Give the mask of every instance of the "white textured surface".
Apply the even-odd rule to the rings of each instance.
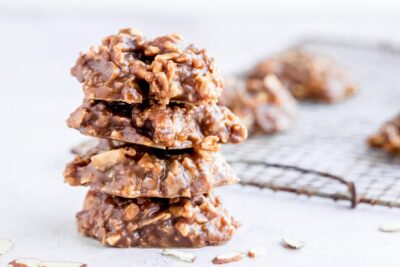
[[[65,126],[65,118],[80,103],[82,96],[78,83],[68,74],[78,52],[97,42],[103,36],[125,26],[133,26],[152,34],[172,32],[180,32],[201,46],[209,47],[225,71],[242,70],[244,65],[254,60],[258,55],[271,52],[302,36],[309,34],[329,34],[391,40],[400,36],[398,28],[400,17],[395,9],[363,9],[359,14],[354,8],[349,12],[337,6],[332,14],[326,9],[311,13],[298,13],[291,9],[276,9],[272,11],[256,9],[246,9],[242,18],[237,8],[224,13],[224,18],[216,18],[214,14],[222,14],[221,10],[209,9],[206,13],[160,10],[143,12],[132,7],[119,11],[112,8],[102,11],[96,9],[85,16],[89,9],[64,11],[61,7],[54,11],[41,7],[32,11],[24,9],[0,9],[0,30],[2,37],[0,48],[0,68],[1,94],[0,117],[1,129],[0,136],[2,152],[0,159],[0,237],[12,240],[13,248],[0,258],[0,267],[15,258],[32,257],[44,259],[83,262],[93,266],[184,266],[188,265],[160,255],[160,249],[114,249],[101,247],[97,242],[79,236],[75,228],[74,214],[81,208],[85,189],[69,187],[63,183],[62,172],[65,163],[71,159],[68,148],[85,138]],[[286,194],[233,186],[217,190],[230,212],[238,218],[243,225],[230,243],[223,246],[189,250],[197,255],[196,263],[190,266],[208,266],[215,255],[231,250],[245,251],[254,246],[266,246],[266,254],[256,259],[246,259],[231,266],[399,266],[400,234],[381,233],[378,228],[382,223],[400,220],[400,211],[385,208],[362,206],[355,210],[350,210],[347,203],[333,203],[328,200],[312,199]],[[298,239],[305,242],[305,247],[297,252],[282,248],[280,241],[285,237]],[[293,15],[290,20],[285,20],[288,14]]]

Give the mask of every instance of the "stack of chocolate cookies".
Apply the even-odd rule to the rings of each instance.
[[[97,138],[97,144],[79,155],[64,170],[65,181],[72,186],[82,185],[90,187],[82,211],[77,214],[78,229],[81,234],[98,239],[105,245],[119,247],[197,247],[222,244],[230,239],[238,224],[224,209],[219,199],[210,192],[215,187],[237,183],[238,179],[224,158],[218,151],[220,143],[241,143],[247,136],[247,130],[230,110],[216,104],[223,87],[223,82],[213,60],[204,49],[198,49],[176,34],[162,36],[151,40],[144,38],[142,34],[132,29],[122,29],[119,33],[105,38],[100,46],[90,49],[88,53],[81,54],[71,72],[83,85],[85,98],[82,105],[72,113],[67,122],[69,127],[77,129],[83,134]]]

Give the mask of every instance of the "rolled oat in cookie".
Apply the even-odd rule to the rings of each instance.
[[[233,184],[239,181],[232,169],[220,153],[196,152],[191,149],[179,150],[163,150],[106,140],[102,140],[99,145],[85,154],[76,156],[74,160],[66,166],[64,173],[65,181],[71,185],[88,185],[91,190],[127,198],[146,197],[160,197],[164,198],[187,197],[209,193],[214,187]]]
[[[200,150],[217,151],[219,148],[218,143],[241,143],[247,136],[247,129],[242,125],[237,117],[228,109],[215,104],[195,106],[180,104],[171,104],[167,106],[163,106],[152,102],[144,104],[131,105],[120,102],[108,102],[102,101],[86,100],[78,109],[73,112],[67,122],[69,127],[77,129],[83,134],[95,137],[112,139],[126,142],[154,147],[174,149],[193,148]]]
[[[90,191],[86,198],[83,210],[77,214],[78,229],[81,234],[95,238],[101,241],[104,245],[116,247],[202,247],[208,245],[219,245],[228,241],[239,225],[226,211],[222,206],[218,197],[211,195],[201,195],[190,198],[175,198],[171,199],[155,198],[144,198],[128,199]]]
[[[171,102],[181,102],[195,104],[204,104],[216,102],[223,88],[223,82],[213,58],[208,55],[205,49],[199,49],[189,43],[179,34],[172,34],[150,39],[145,38],[141,33],[133,29],[122,29],[118,33],[104,38],[101,45],[92,48],[87,52],[80,55],[71,71],[72,75],[76,77],[83,85],[85,98],[110,101],[120,101],[128,103],[141,103],[147,98],[152,98],[165,105]]]

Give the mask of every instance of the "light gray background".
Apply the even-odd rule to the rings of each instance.
[[[3,0],[0,4],[0,74],[2,102],[0,106],[0,143],[2,150],[0,157],[0,238],[10,238],[14,244],[12,250],[0,257],[1,266],[16,258],[35,257],[50,260],[63,260],[83,262],[93,266],[184,266],[173,259],[160,256],[158,249],[113,249],[101,247],[97,242],[78,236],[75,227],[74,215],[81,207],[86,189],[72,188],[63,183],[62,173],[65,163],[72,158],[68,152],[71,146],[86,138],[65,126],[65,119],[82,100],[80,85],[68,73],[79,52],[99,42],[101,38],[123,27],[133,26],[150,35],[178,32],[201,47],[207,47],[224,73],[243,70],[260,56],[277,51],[307,36],[333,36],[363,40],[400,42],[400,13],[397,1],[323,1],[306,1],[299,5],[297,1],[281,1],[277,4],[270,1],[193,1],[147,1],[143,3],[131,1],[70,1],[68,5],[60,1],[19,1]],[[227,207],[243,224],[231,242],[223,246],[191,250],[198,256],[195,266],[207,266],[216,254],[230,250],[245,250],[254,245],[266,246],[266,255],[254,260],[248,258],[234,266],[399,266],[400,234],[381,234],[377,229],[380,223],[400,220],[400,211],[385,208],[361,206],[356,210],[349,210],[346,203],[333,203],[328,200],[312,199],[236,186],[217,189]],[[306,242],[306,247],[300,251],[287,251],[278,244],[283,237],[293,237]]]

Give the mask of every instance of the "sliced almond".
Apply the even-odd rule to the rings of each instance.
[[[391,233],[396,232],[400,232],[400,222],[393,222],[389,223],[386,223],[381,225],[379,228],[380,231],[385,232]]]
[[[224,264],[232,262],[236,262],[239,261],[243,259],[243,254],[239,252],[238,252],[230,251],[232,252],[227,252],[219,255],[215,257],[212,261],[213,264]]]
[[[88,265],[81,263],[72,262],[54,261],[43,261],[39,259],[33,258],[23,258],[21,259],[17,259],[13,261],[8,264],[8,267],[85,267]]]
[[[40,267],[86,267],[87,265],[85,264],[73,262],[65,262],[59,261],[61,262],[55,261],[51,261],[46,262],[42,262],[40,265]]]
[[[258,247],[254,247],[249,250],[247,256],[248,254],[248,257],[254,258],[259,256],[265,253],[266,249],[267,248],[263,247],[257,246]]]
[[[179,250],[171,249],[163,249],[161,253],[162,255],[175,257],[177,259],[185,262],[192,263],[195,261],[196,257],[194,254],[183,252]]]
[[[301,241],[293,239],[285,238],[284,239],[283,237],[282,242],[284,246],[284,247],[292,249],[300,249],[304,247],[305,245],[305,243]]]
[[[8,264],[8,267],[40,267],[41,261],[40,259],[32,258],[20,258],[22,259],[17,259],[13,261]]]
[[[12,242],[10,240],[6,239],[0,239],[0,255],[2,255],[6,253],[12,246]]]
[[[110,168],[114,165],[121,161],[122,161],[125,156],[126,152],[126,150],[122,148],[113,150],[101,153],[91,157],[91,161],[94,167],[99,170],[104,171]]]

